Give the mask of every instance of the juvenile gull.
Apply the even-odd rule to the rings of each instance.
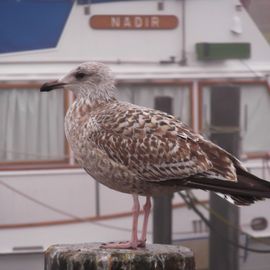
[[[248,205],[257,200],[270,197],[270,184],[248,172],[236,158],[215,144],[194,133],[185,125],[173,116],[160,111],[118,101],[115,96],[115,81],[110,69],[104,64],[93,62],[88,62],[80,65],[61,79],[46,83],[41,87],[41,91],[48,91],[61,88],[70,90],[77,96],[74,102],[70,107],[65,118],[65,128],[66,136],[77,160],[87,173],[101,183],[115,190],[132,194],[134,203],[133,210],[133,220],[131,241],[126,242],[105,244],[104,247],[111,248],[135,248],[145,246],[147,231],[147,226],[151,205],[150,196],[170,193],[189,188],[196,188],[218,192],[227,195],[236,205]],[[144,219],[141,239],[137,238],[137,229],[139,212],[140,208],[138,195],[146,196],[146,202],[144,206]]]

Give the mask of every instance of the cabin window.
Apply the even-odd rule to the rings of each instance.
[[[40,93],[38,84],[32,85],[2,84],[0,87],[0,119],[1,123],[0,134],[0,169],[4,170],[9,169],[25,169],[77,167],[77,164],[71,166],[73,158],[69,153],[64,131],[64,118],[66,110],[70,103],[67,94],[60,90],[44,93]],[[155,83],[151,84],[137,83],[129,83],[125,82],[118,85],[119,93],[119,99],[125,101],[152,108],[156,108],[173,114],[179,119],[191,126],[191,122],[190,89],[189,85],[179,85],[171,83]]]
[[[182,85],[166,84],[133,84],[131,85],[125,84],[119,86],[119,99],[125,101],[129,102],[134,103],[141,106],[160,109],[160,110],[168,112],[174,115],[185,123],[191,126],[190,99],[190,95],[189,86]]]
[[[44,94],[40,93],[38,89],[26,88],[7,87],[3,86],[0,90],[0,120],[1,124],[0,135],[0,161],[2,164],[8,162],[42,161],[63,160],[65,155],[64,115],[64,95],[62,91],[54,91]]]
[[[242,85],[238,84],[237,86],[233,86],[229,85],[228,87],[235,87],[240,88],[240,153],[241,153],[248,157],[262,156],[266,152],[270,152],[270,139],[268,134],[270,134],[270,123],[269,119],[270,111],[270,93],[264,84],[252,84]],[[210,111],[210,99],[211,89],[218,91],[219,86],[209,86],[203,87],[202,98],[202,130],[204,134],[209,135],[209,129],[211,121]]]
[[[243,88],[241,99],[242,99],[241,106],[241,117],[242,123],[241,127],[242,131],[242,145],[244,151],[247,152],[266,151],[270,151],[270,123],[269,119],[270,113],[270,94],[265,87],[261,86],[254,87],[250,86],[247,86]]]

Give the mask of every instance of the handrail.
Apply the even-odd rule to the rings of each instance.
[[[74,224],[84,222],[92,222],[108,220],[113,219],[122,218],[132,216],[132,211],[127,211],[129,212],[123,212],[111,214],[97,216],[93,216],[85,217],[78,219],[68,219],[60,220],[48,221],[44,221],[28,223],[3,224],[0,224],[0,230],[9,229],[29,228],[38,227],[43,227],[52,226],[63,225]],[[177,203],[172,205],[174,209],[187,207],[185,203]],[[198,202],[201,204],[208,204],[209,200],[202,200]],[[143,214],[143,211],[140,211],[140,214]]]

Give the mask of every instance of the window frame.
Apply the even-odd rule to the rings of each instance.
[[[199,132],[201,133],[203,130],[203,92],[205,87],[220,86],[228,85],[230,84],[235,85],[240,87],[246,85],[252,86],[253,85],[264,86],[269,93],[270,96],[270,85],[267,81],[258,79],[245,79],[227,80],[221,79],[219,80],[207,80],[199,81],[198,84],[198,96],[199,100],[198,105],[198,118]],[[244,150],[241,154],[241,158],[244,159],[262,159],[269,158],[269,152],[267,151],[263,151],[245,152]]]
[[[65,154],[66,158],[59,160],[27,160],[0,162],[0,171],[7,171],[30,170],[65,169],[77,169],[81,167],[74,162],[74,158],[71,151],[67,141],[66,136],[64,140],[64,144]],[[188,88],[189,96],[189,104],[190,122],[189,124],[191,129],[194,129],[194,119],[195,115],[194,113],[193,90],[192,92],[193,83],[191,80],[171,79],[137,79],[133,80],[125,79],[117,79],[116,82],[116,86],[121,85],[127,86],[130,85],[166,85],[183,86]],[[19,90],[27,89],[35,91],[41,87],[42,81],[24,82],[10,82],[6,81],[4,82],[0,82],[0,91],[3,90],[13,89],[15,88]],[[66,113],[70,105],[74,102],[75,98],[73,94],[67,91],[64,91],[64,113]]]

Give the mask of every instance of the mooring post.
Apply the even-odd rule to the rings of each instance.
[[[234,242],[237,246],[239,239],[239,233],[237,229],[239,226],[239,209],[235,206],[222,199],[216,194],[212,193],[210,196],[210,207],[212,210],[210,214],[210,220],[212,227],[216,230],[210,231],[209,244],[209,270],[218,270],[239,270],[239,251],[237,247],[232,245],[230,242]],[[231,86],[217,86],[212,88],[211,95],[211,124],[213,129],[210,139],[237,157],[239,154],[240,128],[240,91],[239,87]],[[222,218],[217,217],[216,213],[218,213]],[[223,221],[226,220],[230,225]]]
[[[195,270],[195,266],[194,257],[192,251],[187,248],[179,246],[154,244],[155,245],[147,245],[146,248],[141,248],[134,250],[106,249],[100,248],[101,243],[90,243],[88,244],[56,245],[49,247],[45,253],[45,270],[151,270]]]
[[[172,199],[173,195],[162,195],[160,196],[154,196],[153,217],[153,242],[160,244],[172,244]],[[155,98],[155,109],[166,112],[166,113],[173,114],[173,101],[171,97],[162,96]]]

